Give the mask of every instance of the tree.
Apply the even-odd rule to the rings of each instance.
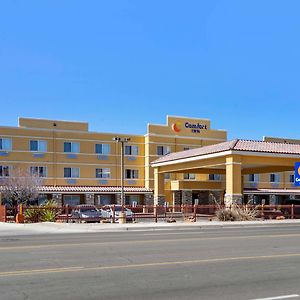
[[[33,175],[29,172],[15,166],[11,171],[8,177],[4,178],[1,183],[1,191],[3,199],[14,207],[21,203],[28,204],[33,201],[37,199],[39,192],[39,188],[43,182],[43,178],[36,176],[38,175]]]

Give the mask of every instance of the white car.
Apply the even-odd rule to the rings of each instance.
[[[113,205],[109,205],[102,208],[101,207],[101,212],[102,218],[111,219],[112,221],[113,217]],[[115,216],[115,221],[118,221],[120,214],[122,211],[122,206],[120,205],[116,205],[114,206]],[[124,211],[126,215],[126,221],[127,221],[131,222],[133,219],[133,213],[130,209],[126,208],[124,208]]]

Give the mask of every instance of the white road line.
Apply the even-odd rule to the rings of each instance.
[[[172,232],[168,233],[151,233],[143,234],[143,236],[153,236],[168,235],[179,235],[194,234],[202,234],[205,232],[177,232],[171,233]]]
[[[300,296],[297,294],[293,294],[289,295],[285,295],[272,297],[265,298],[261,298],[251,299],[252,300],[277,300],[284,299],[297,298]]]

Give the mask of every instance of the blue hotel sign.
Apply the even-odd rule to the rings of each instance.
[[[300,186],[300,162],[296,162],[294,168],[294,185],[296,186]]]

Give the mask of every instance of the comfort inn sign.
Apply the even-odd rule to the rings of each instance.
[[[296,162],[295,164],[294,171],[294,182],[295,186],[300,186],[300,162]]]

